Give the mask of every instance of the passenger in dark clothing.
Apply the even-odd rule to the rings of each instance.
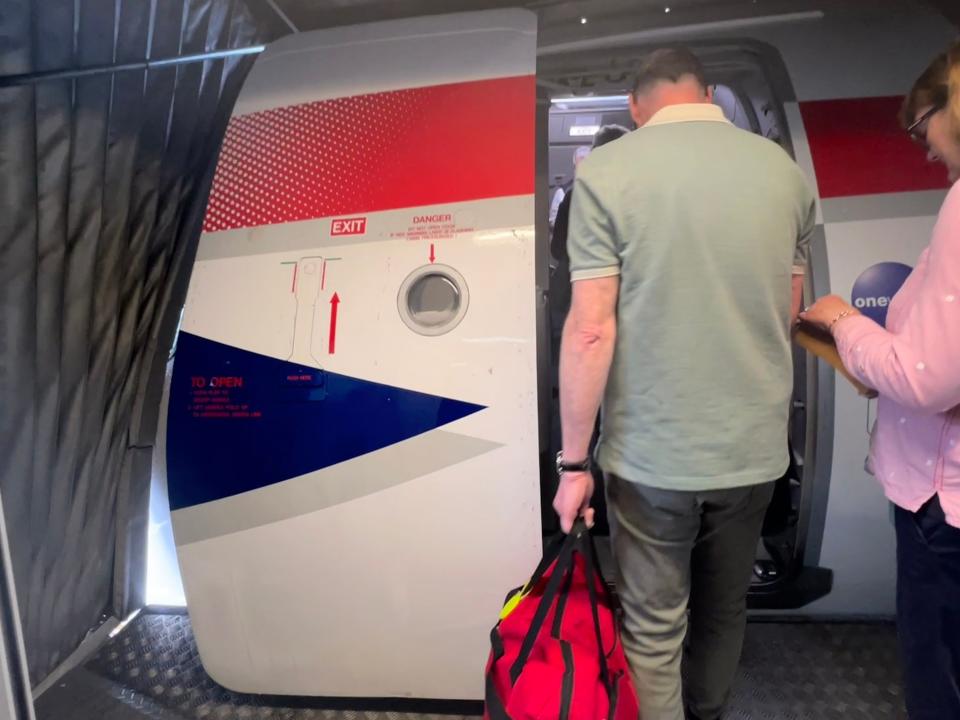
[[[570,307],[571,287],[569,276],[569,258],[567,252],[567,238],[569,218],[572,199],[572,189],[573,183],[572,178],[559,207],[553,228],[551,239],[551,254],[557,263],[551,275],[550,286],[550,308],[552,336],[554,341],[553,347],[555,357],[559,347],[563,324]],[[630,131],[623,126],[611,124],[602,127],[594,137],[592,149],[596,148],[618,139]]]

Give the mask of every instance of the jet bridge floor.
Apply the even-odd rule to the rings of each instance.
[[[332,720],[453,720],[477,717],[481,709],[477,704],[453,703],[410,704],[403,701],[369,701],[263,697],[234,693],[219,686],[203,672],[188,616],[174,614],[143,614],[97,652],[85,665],[72,671],[37,700],[37,720]],[[903,720],[902,691],[899,681],[895,631],[892,625],[872,623],[831,623],[764,621],[750,623],[740,673],[728,715],[729,720]]]

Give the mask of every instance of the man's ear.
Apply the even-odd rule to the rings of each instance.
[[[645,114],[640,105],[635,94],[631,92],[628,96],[628,101],[630,114],[634,122],[638,128],[643,126],[647,121]]]
[[[714,99],[714,85],[708,85],[706,89],[706,99],[708,103],[713,103]]]

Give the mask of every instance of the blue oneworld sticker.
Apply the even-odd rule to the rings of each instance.
[[[885,326],[888,308],[891,301],[911,273],[913,269],[905,264],[894,262],[884,262],[872,266],[863,272],[855,282],[852,293],[852,302],[856,308],[882,326]]]

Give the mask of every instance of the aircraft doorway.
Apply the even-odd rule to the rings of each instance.
[[[829,484],[829,465],[817,467],[817,418],[831,414],[833,395],[818,396],[816,368],[799,349],[794,355],[795,377],[789,436],[792,462],[787,474],[781,478],[764,527],[764,537],[758,548],[750,606],[766,608],[797,608],[830,592],[831,572],[816,567],[823,530],[823,512]],[[540,208],[553,203],[573,180],[575,156],[588,148],[597,129],[611,123],[633,129],[625,93],[642,49],[541,58],[538,76],[541,98],[546,93],[546,123],[541,118],[539,144],[547,144],[547,154],[541,153],[539,176],[547,180],[537,188]],[[735,125],[779,143],[790,154],[795,150],[785,107],[792,97],[791,84],[777,52],[758,43],[694,46],[704,61],[714,88],[715,101]],[[547,219],[538,217],[538,282],[546,291],[546,304],[542,303],[540,324],[549,328],[538,354],[538,370],[541,393],[541,511],[544,535],[558,530],[550,503],[556,486],[553,459],[559,447],[559,415],[557,369],[560,332],[569,302],[569,283],[551,250]],[[148,601],[161,605],[185,605],[172,534],[166,488],[164,452],[156,457],[151,507]],[[597,504],[599,536],[608,535],[602,481],[598,476]],[[811,284],[824,260],[814,247],[807,296],[813,296]]]
[[[550,504],[557,484],[552,461],[560,447],[558,364],[562,326],[571,299],[563,241],[553,237],[553,215],[560,199],[571,188],[577,161],[588,153],[594,136],[603,126],[618,125],[633,130],[626,93],[644,49],[541,58],[538,80],[548,119],[539,124],[548,149],[541,162],[540,177],[545,176],[551,211],[549,241],[540,236],[542,276],[546,275],[546,310],[550,350],[541,354],[541,372],[549,376],[547,402],[542,403],[542,422],[548,429],[549,445],[544,454],[542,500],[544,532],[548,534],[559,529]],[[830,592],[832,581],[831,571],[817,567],[823,524],[822,511],[829,483],[829,470],[817,473],[817,413],[830,414],[833,397],[817,397],[816,362],[810,362],[805,351],[794,349],[794,392],[791,404],[788,438],[791,460],[787,473],[779,479],[757,552],[750,604],[752,608],[783,609],[802,607]],[[737,127],[766,137],[794,156],[794,144],[786,108],[793,96],[791,84],[777,51],[757,43],[693,46],[705,64],[714,92],[714,101]],[[597,535],[609,535],[602,479],[597,471],[594,505],[597,512]],[[810,266],[825,266],[820,247],[814,248]],[[809,273],[805,295],[811,298],[816,271]]]

